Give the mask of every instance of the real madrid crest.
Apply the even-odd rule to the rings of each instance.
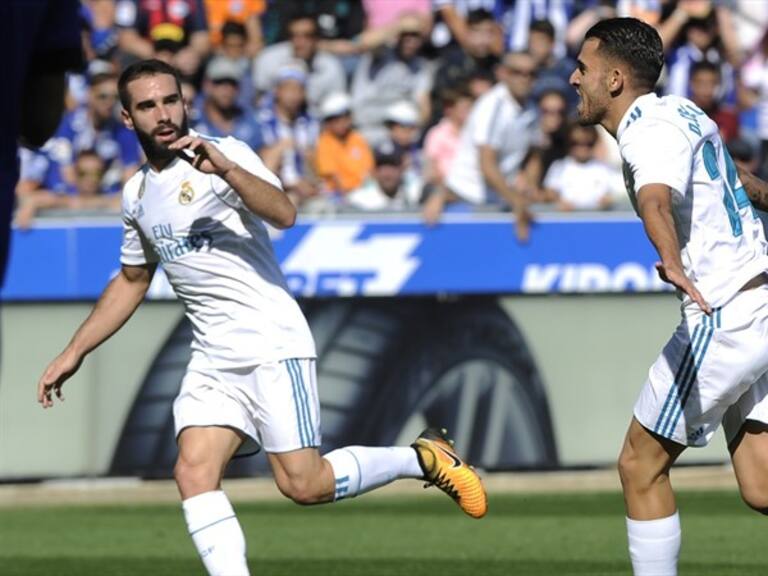
[[[194,198],[195,193],[189,181],[183,181],[181,185],[179,196],[179,200],[180,204],[185,205],[190,204]]]

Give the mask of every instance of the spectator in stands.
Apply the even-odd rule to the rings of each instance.
[[[722,104],[718,96],[720,84],[720,67],[707,61],[703,61],[692,64],[689,91],[691,100],[711,118],[715,121],[719,128],[723,139],[726,143],[739,136],[739,117],[737,112],[730,106]]]
[[[48,209],[71,210],[102,210],[119,211],[121,199],[120,193],[110,192],[103,187],[103,180],[106,166],[102,158],[94,150],[84,150],[79,152],[75,161],[75,181],[73,187],[65,193],[58,191],[42,189],[18,193],[19,207],[16,213],[15,222],[20,228],[27,228],[40,210]]]
[[[746,107],[756,107],[757,115],[757,137],[761,140],[760,158],[759,162],[760,166],[759,173],[763,179],[768,178],[768,30],[764,35],[761,45],[744,65],[741,71],[741,78],[744,89],[742,96]]]
[[[74,181],[74,164],[77,154],[84,150],[95,150],[105,162],[107,166],[103,184],[110,190],[118,190],[138,168],[140,156],[138,142],[134,132],[126,128],[116,117],[117,89],[117,78],[111,73],[93,75],[89,80],[89,93],[87,106],[79,108],[65,115],[50,145],[51,159],[61,168],[63,180],[71,185]]]
[[[318,26],[311,14],[301,13],[292,17],[287,26],[288,41],[269,46],[260,53],[254,64],[253,73],[253,82],[258,96],[269,92],[275,84],[275,79],[280,69],[298,60],[303,62],[309,72],[306,85],[306,95],[310,112],[315,116],[321,102],[329,95],[335,92],[344,92],[346,88],[346,79],[343,67],[338,58],[324,51],[318,50]]]
[[[570,87],[569,79],[576,65],[574,60],[566,56],[557,57],[555,53],[555,28],[548,20],[536,20],[531,25],[529,33],[528,50],[537,65],[537,80],[534,86],[533,93],[534,98],[538,98],[543,92],[558,91],[567,96],[569,108],[574,109],[578,102],[578,94]]]
[[[360,61],[352,81],[351,94],[355,124],[368,141],[374,145],[383,142],[387,138],[384,123],[385,113],[389,106],[401,100],[410,100],[417,103],[421,120],[429,118],[429,95],[432,77],[430,63],[420,55],[424,40],[423,21],[416,15],[406,15],[400,18],[400,30],[395,46],[385,46],[375,52],[364,55]]]
[[[570,19],[574,2],[550,1],[518,1],[509,9],[502,10],[501,20],[506,38],[505,46],[506,50],[519,51],[524,50],[530,45],[530,33],[533,28],[534,23],[545,21],[551,24],[553,33],[552,37],[554,54],[556,58],[564,58],[567,52],[565,40],[567,27]]]
[[[193,127],[197,132],[216,137],[233,136],[245,142],[256,152],[264,146],[260,128],[253,114],[239,106],[238,101],[240,68],[236,63],[223,57],[215,57],[206,67],[204,87],[205,98],[202,107],[199,121]]]
[[[503,0],[433,0],[435,22],[431,34],[431,44],[441,52],[457,45],[464,50],[468,50],[471,42],[469,30],[469,14],[475,11],[481,11],[495,16],[503,7]],[[490,39],[493,53],[500,57],[503,52],[504,39],[501,27],[496,23],[491,30]]]
[[[596,23],[603,20],[616,17],[632,17],[643,21],[656,28],[661,17],[662,5],[667,0],[593,0],[586,2],[573,2],[572,7],[581,4],[581,9],[571,14],[571,18],[566,31],[566,43],[571,53],[578,53],[586,32]]]
[[[316,120],[307,113],[305,87],[307,76],[303,63],[299,62],[293,65],[283,67],[278,73],[273,97],[269,106],[259,111],[258,119],[264,141],[264,148],[260,154],[266,166],[280,177],[285,190],[291,194],[298,204],[316,196],[320,191],[320,183],[313,173],[312,164],[319,128]]]
[[[205,10],[202,0],[117,0],[116,23],[119,29],[118,44],[121,51],[136,58],[152,58],[155,54],[154,42],[161,40],[175,41],[182,47],[177,57],[180,62],[185,63],[192,59],[198,60],[207,56],[210,47]]]
[[[439,96],[444,90],[455,88],[460,85],[469,85],[471,79],[480,78],[486,78],[492,85],[495,81],[494,72],[500,60],[494,49],[494,36],[498,30],[498,26],[490,12],[481,9],[469,11],[466,20],[466,32],[464,46],[454,45],[445,50],[439,60],[435,74],[432,92],[434,97],[432,101],[432,118],[436,120],[442,116]]]
[[[198,91],[194,83],[188,79],[182,79],[181,84],[181,91],[185,106],[187,107],[187,115],[189,126],[196,126],[201,120],[201,115],[200,104],[198,100]]]
[[[545,176],[551,165],[557,160],[564,158],[567,152],[567,125],[568,103],[564,94],[558,90],[550,90],[539,94],[537,101],[538,124],[535,130],[529,155],[525,162],[524,168],[531,187],[532,199],[539,201],[544,201],[538,194]]]
[[[95,58],[109,60],[115,52],[118,42],[118,29],[115,21],[116,5],[115,0],[81,0],[81,14],[88,24],[88,46],[92,52],[87,59],[91,60]]]
[[[362,186],[349,193],[345,199],[347,205],[363,210],[400,210],[417,207],[420,201],[422,188],[420,179],[406,169],[405,155],[390,142],[385,142],[376,149],[374,153],[375,166],[372,175],[366,180]]]
[[[249,31],[243,23],[229,21],[224,23],[220,30],[221,40],[217,50],[218,55],[236,64],[241,70],[239,77],[239,93],[238,102],[244,109],[253,108],[256,104],[256,93],[251,79],[252,75],[251,67],[253,60],[247,53],[247,48],[249,44]]]
[[[584,126],[574,123],[568,127],[568,153],[566,157],[555,161],[548,170],[544,182],[544,196],[547,201],[555,202],[559,210],[565,211],[582,210],[603,210],[611,208],[615,198],[623,188],[622,176],[594,158],[594,150],[599,138],[595,126]]]
[[[461,131],[471,110],[473,99],[468,90],[459,88],[458,90],[444,90],[441,96],[441,107],[444,115],[438,124],[428,130],[425,137],[423,154],[424,158],[423,178],[426,186],[427,199],[424,205],[424,219],[429,224],[434,224],[439,218],[447,198],[447,191],[445,187],[445,178],[454,161],[458,150]]]
[[[322,129],[318,141],[316,155],[316,168],[317,176],[324,180],[326,192],[342,196],[359,187],[371,172],[374,162],[370,146],[362,135],[353,128],[351,113],[351,98],[345,93],[335,93],[324,99],[320,109],[320,117],[322,121]]]
[[[317,24],[318,28],[318,38],[322,45],[320,49],[324,51],[328,50],[326,42],[331,41],[357,38],[363,31],[366,21],[366,15],[364,3],[359,0],[295,0],[293,1],[269,1],[269,8],[262,19],[266,45],[270,45],[285,40],[287,36],[286,31],[289,23],[299,15],[310,15]],[[387,3],[391,0],[382,0]]]
[[[263,47],[263,37],[261,27],[261,17],[267,6],[267,0],[205,0],[205,6],[211,46],[216,51],[233,59],[238,59],[241,52],[249,58],[254,58]],[[233,35],[227,39],[226,27],[233,24],[237,26],[230,26],[230,30],[242,28],[243,34]],[[231,45],[235,43],[239,44],[236,48]],[[240,39],[244,40],[241,47]]]
[[[536,120],[536,111],[529,104],[536,73],[535,63],[528,53],[510,53],[504,57],[500,71],[501,80],[475,103],[463,129],[456,159],[447,176],[446,184],[450,192],[463,200],[474,204],[503,203],[512,207],[516,217],[517,236],[520,241],[527,241],[530,220],[523,186],[518,177],[520,168],[529,150]]]
[[[735,78],[734,67],[739,65],[740,55],[731,20],[723,18],[729,11],[722,7],[714,8],[710,2],[703,2],[680,2],[673,13],[660,25],[659,29],[668,58],[668,77],[665,88],[665,93],[688,97],[689,80],[691,75],[691,68],[696,62],[707,61],[719,67],[721,80],[719,97],[726,102],[735,102]],[[679,44],[675,42],[679,35],[684,39]]]
[[[415,104],[407,100],[402,100],[389,106],[385,114],[385,126],[387,130],[387,138],[403,156],[405,169],[419,176],[423,169],[419,141],[421,124],[418,109]]]

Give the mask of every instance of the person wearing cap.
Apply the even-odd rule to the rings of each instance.
[[[385,46],[380,49],[362,56],[352,79],[351,90],[353,115],[356,126],[370,143],[375,146],[386,140],[385,115],[390,106],[402,100],[408,100],[417,103],[420,118],[427,118],[429,114],[429,96],[432,83],[432,68],[429,62],[420,55],[424,40],[424,27],[422,19],[418,15],[404,14],[400,20],[400,31],[394,46]]]
[[[258,94],[265,94],[271,91],[275,83],[275,79],[281,69],[297,60],[303,61],[308,71],[306,86],[306,94],[310,112],[316,117],[319,105],[326,97],[335,92],[342,92],[346,90],[346,75],[341,61],[335,56],[318,48],[319,38],[318,25],[312,14],[300,12],[293,15],[286,25],[286,34],[289,40],[266,47],[255,60],[253,70],[253,83]]]
[[[307,75],[304,65],[300,61],[284,67],[279,71],[270,103],[259,111],[258,120],[264,140],[265,147],[261,153],[262,159],[268,168],[279,175],[284,188],[298,204],[317,195],[319,191],[319,182],[312,172],[311,161],[318,136],[319,128],[317,121],[307,112],[305,86]]]
[[[395,103],[387,109],[385,117],[385,126],[387,130],[388,141],[392,143],[403,155],[406,169],[420,175],[422,168],[421,151],[418,144],[421,124],[418,110],[415,104],[406,100],[402,100]]]
[[[232,136],[247,143],[255,152],[263,148],[263,140],[260,128],[254,116],[249,112],[243,109],[238,103],[241,68],[237,62],[224,57],[216,57],[209,63],[205,73],[204,89],[205,97],[202,107],[199,120],[194,127],[195,131],[217,137]]]
[[[345,204],[356,209],[374,211],[381,211],[385,210],[394,211],[418,208],[422,193],[422,184],[420,178],[407,170],[404,153],[391,142],[385,142],[374,150],[375,166],[372,175],[365,180],[362,186],[349,193],[345,200]]]
[[[324,182],[325,187],[329,192],[341,195],[345,195],[362,184],[365,179],[371,172],[374,165],[373,154],[365,138],[357,131],[353,129],[350,97],[345,93],[334,93],[324,100],[320,108],[320,115],[322,122],[322,129],[317,143],[316,160],[316,173]]]
[[[202,0],[155,0],[150,2],[139,0],[116,0],[115,19],[118,29],[118,46],[123,53],[136,57],[145,58],[155,56],[156,48],[178,50],[181,61],[188,57],[184,52],[193,51],[197,59],[206,57],[210,49],[205,8]]]

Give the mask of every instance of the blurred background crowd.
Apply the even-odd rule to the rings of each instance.
[[[480,206],[507,209],[521,203],[558,210],[603,210],[627,206],[617,148],[605,131],[573,123],[578,97],[568,82],[585,31],[598,20],[618,15],[638,17],[656,26],[664,42],[668,62],[657,92],[689,97],[717,122],[735,160],[765,177],[768,173],[768,0],[81,0],[81,20],[87,67],[68,78],[67,111],[56,133],[40,150],[22,149],[15,224],[26,228],[41,210],[72,211],[119,211],[121,186],[144,162],[136,136],[121,123],[116,81],[122,68],[136,60],[155,56],[179,69],[191,129],[213,137],[233,136],[248,143],[280,178],[292,200],[304,212],[419,210],[427,222],[436,223],[444,212],[473,210]]]

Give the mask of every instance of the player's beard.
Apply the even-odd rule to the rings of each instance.
[[[189,130],[187,113],[184,111],[181,124],[177,125],[170,122],[163,123],[155,128],[152,132],[148,132],[136,129],[137,137],[148,159],[154,163],[159,163],[170,160],[177,155],[177,151],[169,149],[168,146],[177,139],[188,134]],[[170,128],[176,132],[176,137],[173,141],[165,142],[158,142],[155,137],[159,132]]]
[[[591,125],[595,125],[600,123],[605,115],[606,107],[599,97],[592,96],[587,98],[583,91],[579,91],[580,101],[577,108],[578,114],[578,123],[584,126]]]

